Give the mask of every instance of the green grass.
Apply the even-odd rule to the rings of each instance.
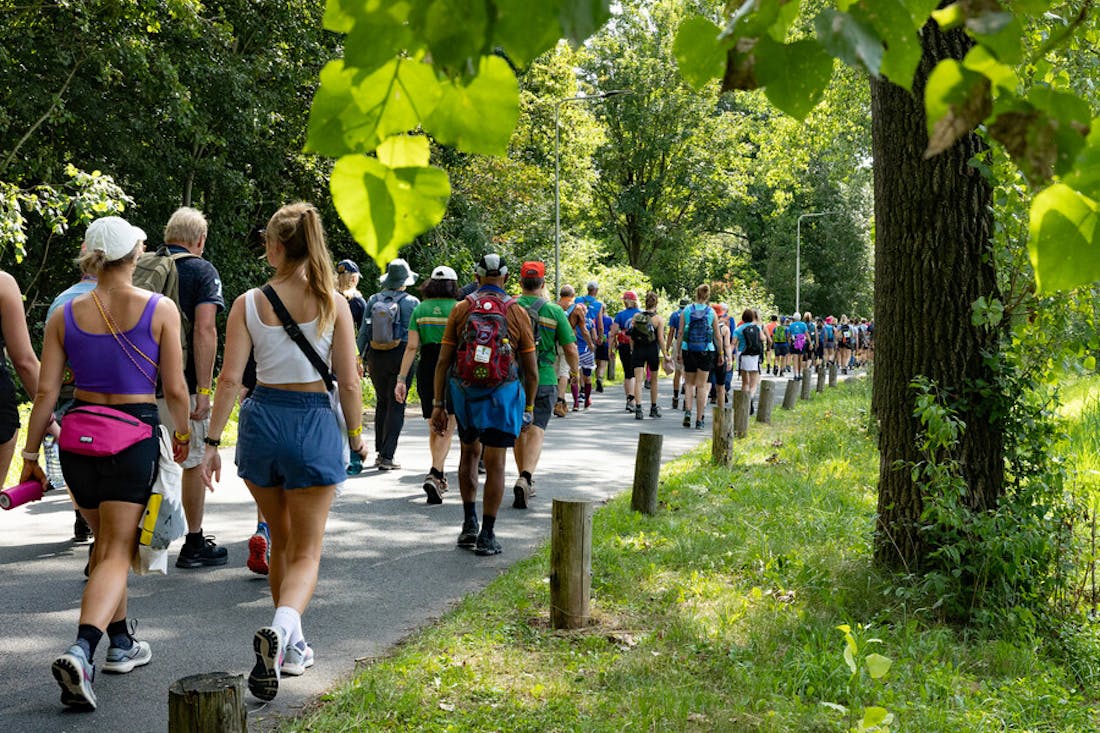
[[[897,716],[892,731],[1099,731],[1096,692],[1095,660],[1071,656],[1064,665],[1042,642],[1007,642],[939,624],[929,609],[906,606],[869,561],[878,460],[871,439],[864,431],[869,385],[849,383],[789,412],[777,411],[773,428],[752,427],[749,439],[737,443],[734,468],[710,467],[708,445],[671,464],[663,473],[660,510],[656,518],[633,514],[624,495],[597,512],[593,524],[592,626],[578,632],[555,631],[549,627],[548,547],[513,567],[482,592],[463,601],[438,624],[416,634],[330,695],[309,716],[285,723],[286,731],[846,731],[856,723],[823,703],[835,703],[861,711],[865,705],[881,705]],[[841,624],[851,624],[862,656],[872,652],[890,657],[894,664],[882,682],[861,675],[854,683],[844,660]],[[1083,656],[1099,648],[1087,634],[1071,640]]]

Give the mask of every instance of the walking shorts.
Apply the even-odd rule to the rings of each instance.
[[[102,501],[117,501],[145,505],[148,501],[157,472],[160,448],[157,404],[149,403],[115,405],[111,407],[132,416],[154,428],[153,435],[112,456],[87,456],[62,450],[60,454],[61,467],[66,483],[77,505],[83,509],[98,509]],[[92,404],[78,399],[73,406]]]

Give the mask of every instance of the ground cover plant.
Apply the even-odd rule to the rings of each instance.
[[[753,425],[748,439],[737,443],[733,468],[712,467],[707,445],[672,463],[662,475],[660,512],[653,518],[631,513],[626,495],[597,510],[593,524],[592,624],[582,631],[558,632],[549,627],[548,548],[519,563],[479,594],[464,601],[436,625],[414,635],[387,657],[375,661],[306,716],[283,725],[286,731],[400,730],[405,731],[822,731],[845,730],[971,731],[1099,731],[1094,635],[1086,624],[1046,636],[994,632],[943,624],[933,599],[898,590],[899,576],[880,573],[873,565],[871,544],[878,460],[868,427],[869,384],[848,383],[789,412],[778,411],[772,428]]]

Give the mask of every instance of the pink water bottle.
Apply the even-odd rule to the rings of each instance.
[[[10,488],[0,490],[0,509],[9,510],[27,503],[42,499],[46,489],[44,483],[31,479]]]

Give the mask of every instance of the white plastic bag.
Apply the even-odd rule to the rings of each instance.
[[[144,575],[156,573],[167,575],[168,569],[168,548],[156,549],[140,544],[131,561],[131,568],[136,575]]]
[[[152,492],[139,526],[139,545],[132,562],[133,570],[140,575],[150,572],[167,573],[167,549],[171,543],[185,534],[187,527],[181,497],[182,468],[174,460],[169,429],[162,424],[159,429],[160,446],[157,477],[152,488]]]

